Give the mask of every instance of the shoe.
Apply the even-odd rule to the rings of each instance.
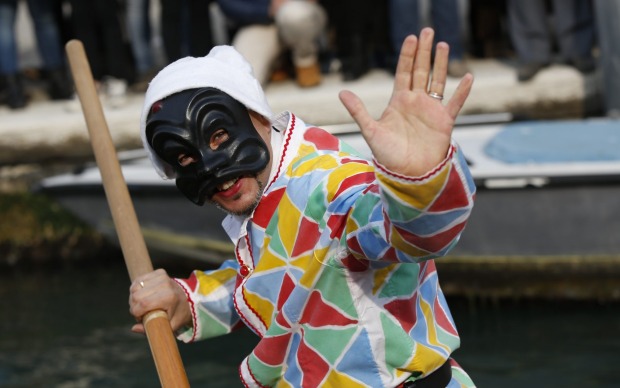
[[[596,63],[594,59],[590,57],[584,58],[575,58],[568,61],[568,64],[576,68],[580,72],[585,74],[593,72],[596,68]]]
[[[463,60],[450,60],[448,64],[447,72],[448,76],[459,78],[461,78],[471,71],[469,69]]]
[[[518,66],[517,71],[517,78],[519,82],[524,82],[529,80],[533,78],[537,73],[549,64],[543,63],[525,63],[527,64],[522,64]]]
[[[369,62],[367,58],[360,52],[354,54],[350,57],[344,57],[341,59],[342,65],[341,71],[342,75],[344,81],[352,81],[356,80],[360,78],[364,75],[369,72],[370,68]]]
[[[294,71],[294,67],[291,56],[287,54],[282,54],[274,61],[273,66],[273,70],[269,78],[269,82],[282,82],[290,79],[295,77]]]
[[[340,58],[342,66],[341,69],[342,76],[344,81],[353,81],[359,79],[370,70],[370,61],[367,47],[360,36],[353,36],[348,38],[347,39],[347,47],[340,54]]]
[[[49,95],[52,100],[66,100],[71,99],[74,93],[72,81],[67,73],[64,68],[58,68],[46,72],[46,77],[49,83],[49,87],[48,91]]]
[[[65,111],[69,113],[73,113],[80,112],[82,109],[81,103],[78,96],[74,93],[71,98],[65,101],[62,106]]]
[[[27,104],[27,97],[24,89],[23,82],[19,74],[13,74],[9,75],[1,76],[0,81],[0,90],[3,90],[4,97],[3,102],[7,104],[9,108],[14,110],[24,108]]]
[[[157,70],[153,69],[140,73],[136,81],[130,87],[130,91],[138,93],[145,93],[148,88],[149,84],[153,78],[158,74]]]
[[[320,84],[322,78],[319,64],[317,62],[309,66],[305,67],[298,66],[295,68],[296,74],[296,80],[298,85],[302,87],[311,87],[316,86]]]
[[[126,103],[127,99],[127,94],[128,84],[125,80],[112,77],[105,77],[103,84],[103,88],[106,104],[113,108],[118,108],[122,106]]]
[[[355,62],[357,63],[347,64],[343,63],[342,70],[342,76],[344,81],[352,81],[356,80],[360,78],[369,71],[369,68],[360,62]]]
[[[287,71],[284,69],[279,68],[273,71],[270,77],[270,82],[281,82],[289,79],[289,75]]]

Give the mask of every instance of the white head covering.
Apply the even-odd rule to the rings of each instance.
[[[271,120],[273,115],[260,84],[253,75],[251,66],[232,46],[215,46],[207,56],[197,58],[193,57],[186,57],[178,60],[168,65],[157,74],[150,83],[146,94],[140,122],[141,139],[157,172],[164,178],[174,178],[175,174],[171,167],[157,156],[146,140],[146,121],[152,105],[166,97],[185,90],[197,88],[212,87],[223,91],[250,109]]]

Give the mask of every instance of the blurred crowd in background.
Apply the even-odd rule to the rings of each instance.
[[[128,92],[143,93],[152,77],[165,65],[185,56],[204,56],[216,44],[232,44],[252,63],[257,79],[264,85],[284,79],[294,79],[300,87],[313,87],[320,84],[326,73],[339,72],[344,81],[354,81],[377,67],[393,73],[400,46],[405,36],[418,33],[422,27],[429,25],[436,30],[436,40],[450,43],[449,77],[461,77],[468,72],[468,60],[472,58],[493,58],[513,60],[519,82],[528,82],[542,69],[554,63],[568,64],[585,73],[593,72],[598,67],[599,43],[595,5],[595,0],[338,0],[58,0],[0,0],[0,103],[14,110],[26,107],[31,99],[31,85],[36,85],[50,100],[74,99],[74,92],[64,53],[64,44],[73,37],[83,42],[100,93],[120,102]],[[23,17],[27,17],[31,25],[38,55],[37,63],[24,63],[18,44],[23,30]]]

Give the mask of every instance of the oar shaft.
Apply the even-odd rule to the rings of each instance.
[[[137,276],[151,272],[153,268],[121,168],[96,89],[91,70],[83,45],[79,40],[71,40],[65,45],[73,77],[87,126],[95,158],[101,174],[105,192],[130,278],[133,281]],[[146,315],[144,319],[145,328],[162,387],[189,387],[189,383],[186,375],[175,339],[165,311],[154,311]]]
[[[131,280],[140,275],[153,271],[152,264],[145,244],[126,184],[123,177],[114,146],[92,76],[90,66],[81,41],[73,40],[67,43],[66,48],[77,93],[79,97],[89,134],[95,158],[101,174],[106,196],[114,222],[129,274]]]

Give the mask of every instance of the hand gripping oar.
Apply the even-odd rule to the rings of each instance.
[[[71,40],[65,46],[75,84],[87,126],[96,161],[102,176],[104,188],[131,281],[138,276],[153,271],[152,265],[120,166],[112,140],[96,90],[90,66],[82,43],[78,40]],[[160,310],[147,313],[143,320],[148,340],[162,387],[190,387],[182,362],[177,344],[165,312]]]

